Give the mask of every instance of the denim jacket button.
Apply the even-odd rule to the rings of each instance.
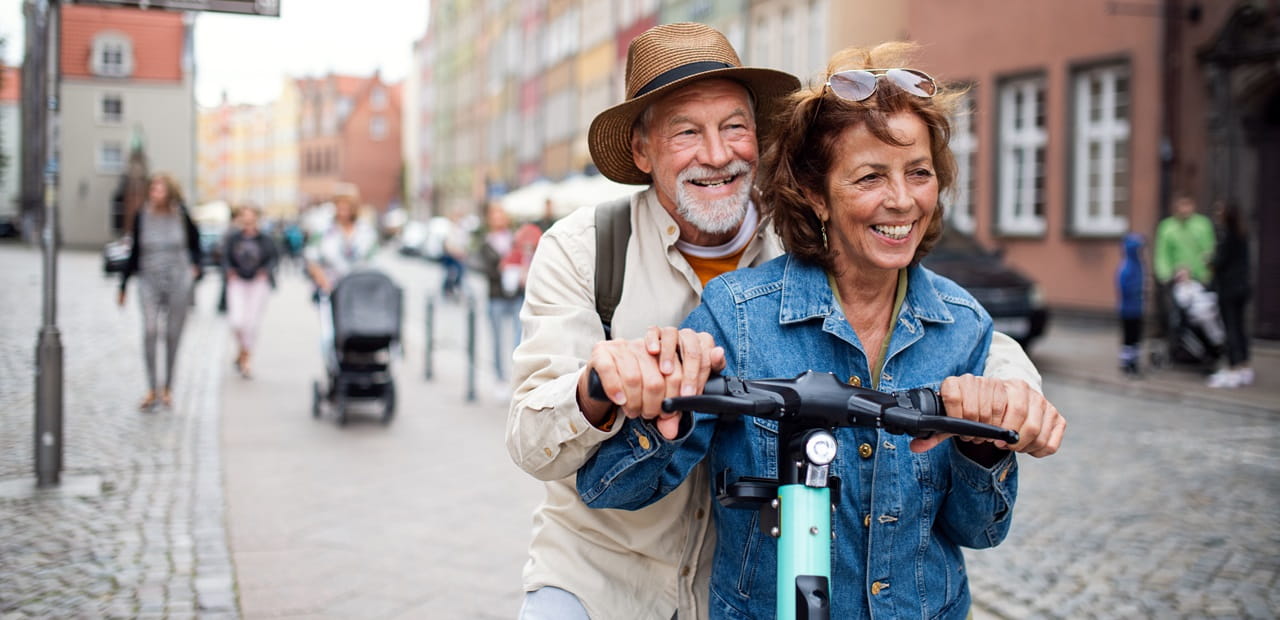
[[[860,377],[856,376],[850,376],[847,382],[848,385],[855,387],[861,387],[862,383]]]
[[[650,446],[650,442],[647,436],[637,433],[638,441],[637,439],[639,445],[642,450],[649,450]]]
[[[871,457],[873,453],[873,449],[871,445],[867,443],[862,443],[858,448],[858,453],[861,458],[866,459]]]
[[[871,515],[867,513],[864,517],[863,523],[864,527],[869,527],[871,523]]]
[[[877,581],[872,584],[871,589],[872,595],[878,595],[882,591],[888,588],[889,584],[886,582]]]

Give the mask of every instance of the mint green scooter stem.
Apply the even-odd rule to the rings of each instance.
[[[789,484],[779,487],[780,535],[778,542],[777,601],[776,619],[781,620],[795,620],[797,616],[797,591],[807,588],[797,582],[824,586],[821,596],[828,596],[829,591],[826,587],[830,575],[831,517],[830,488],[816,488],[798,484]]]

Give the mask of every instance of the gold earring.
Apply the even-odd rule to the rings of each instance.
[[[825,221],[820,220],[820,227],[824,248],[824,250],[828,250],[828,240],[826,231],[825,226]]]

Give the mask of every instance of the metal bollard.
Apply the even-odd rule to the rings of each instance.
[[[468,294],[466,295],[467,305],[467,385],[466,398],[467,402],[474,402],[476,398],[476,306],[474,297]]]
[[[425,379],[429,380],[433,379],[433,360],[434,340],[433,335],[434,313],[434,296],[429,293],[426,297],[425,342],[425,358],[424,362],[425,370]]]

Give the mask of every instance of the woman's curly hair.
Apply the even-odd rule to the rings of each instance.
[[[931,153],[941,195],[953,185],[956,175],[956,163],[949,147],[951,128],[949,116],[961,93],[944,91],[941,84],[932,98],[915,96],[904,91],[890,79],[879,79],[874,94],[861,102],[848,101],[831,92],[821,84],[795,92],[774,123],[761,162],[761,173],[757,181],[762,193],[761,211],[770,216],[783,244],[789,252],[829,270],[834,268],[835,251],[826,249],[823,241],[822,226],[809,195],[825,193],[827,175],[836,159],[839,139],[846,129],[862,124],[876,137],[887,144],[905,146],[889,128],[889,116],[905,112],[914,114],[924,122],[929,132]],[[905,67],[919,47],[911,42],[888,42],[870,49],[848,48],[836,53],[827,65],[827,76],[842,70]],[[927,254],[942,234],[943,206],[940,200],[912,261],[913,265]]]

